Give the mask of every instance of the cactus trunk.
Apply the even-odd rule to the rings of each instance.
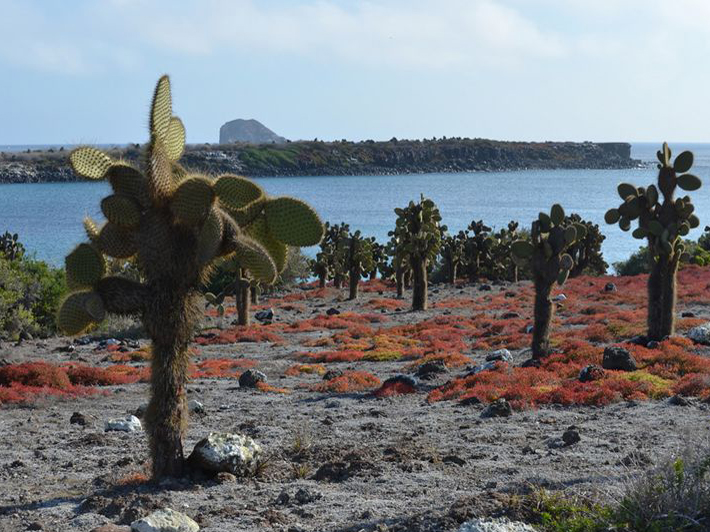
[[[343,279],[342,275],[338,274],[337,273],[334,277],[334,286],[336,289],[340,289],[342,286]]]
[[[456,281],[457,271],[457,264],[453,261],[449,261],[448,264],[448,277],[449,283],[453,285]]]
[[[547,281],[541,276],[536,276],[535,283],[534,322],[532,346],[532,355],[533,359],[539,359],[547,356],[550,352],[549,338],[550,334],[550,326],[554,310],[554,304],[550,299],[552,284]]]
[[[403,297],[404,285],[404,278],[403,271],[401,267],[397,267],[395,273],[396,293],[398,298]]]
[[[259,303],[259,290],[258,286],[254,285],[250,285],[250,290],[251,304],[255,305]]]
[[[325,272],[321,272],[318,277],[319,279],[319,288],[325,288],[326,286],[326,276]]]
[[[349,277],[349,300],[353,300],[357,299],[358,295],[358,286],[360,278],[360,271],[359,267],[355,267],[350,270]]]
[[[413,289],[412,308],[414,310],[427,310],[427,263],[426,259],[412,259],[412,266]]]
[[[251,301],[250,296],[250,284],[248,280],[243,277],[243,272],[240,268],[238,271],[238,278],[235,297],[236,301],[237,319],[238,324],[242,326],[248,326],[250,323],[250,305]]]

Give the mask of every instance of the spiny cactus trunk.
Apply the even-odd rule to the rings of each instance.
[[[353,300],[357,299],[358,295],[358,286],[360,278],[360,271],[359,267],[355,267],[350,270],[349,279],[349,300]]]
[[[475,260],[469,264],[468,273],[469,283],[475,283],[478,281],[480,269],[480,260],[477,256]]]
[[[326,286],[326,275],[323,271],[323,273],[320,273],[318,277],[319,281],[319,288],[325,288]]]
[[[653,251],[649,250],[650,255],[649,259],[651,267],[647,283],[648,297],[647,332],[648,339],[658,341],[663,337],[662,332],[662,318],[663,312],[661,280],[662,278],[662,266],[660,261],[656,261],[652,255]]]
[[[237,321],[240,326],[248,326],[250,323],[250,284],[248,280],[242,277],[242,269],[239,270],[236,294]]]
[[[255,305],[259,303],[259,289],[257,286],[253,285],[251,287],[250,285],[250,290],[251,304]]]
[[[426,259],[412,259],[413,294],[412,305],[412,310],[423,310],[427,309],[427,263]]]
[[[396,288],[397,297],[399,298],[403,297],[404,285],[404,277],[403,272],[401,267],[397,267],[395,272],[395,276]]]
[[[152,341],[151,397],[146,414],[146,422],[152,457],[152,472],[154,478],[178,477],[183,474],[184,460],[182,440],[188,421],[188,412],[186,402],[186,385],[188,378],[188,346],[199,317],[198,303],[199,297],[196,291],[179,289],[169,283],[156,283],[150,288],[151,296],[147,302],[143,315],[143,322]]]
[[[447,265],[448,267],[448,279],[450,284],[455,284],[457,275],[457,264],[453,261],[448,261]]]
[[[534,315],[534,322],[532,346],[532,353],[533,359],[539,359],[547,356],[550,352],[549,338],[550,334],[550,326],[554,310],[554,304],[550,298],[551,291],[553,284],[548,281],[541,276],[536,275],[534,280],[535,288]]]
[[[648,331],[647,335],[649,340],[659,341],[675,333],[676,280],[677,276],[678,262],[661,255],[658,261],[652,260],[651,269],[648,280]]]
[[[662,339],[675,333],[676,286],[678,263],[676,259],[672,259],[664,264],[664,270],[662,273],[662,286],[661,290],[662,300],[662,316],[661,329]]]
[[[406,270],[403,277],[404,285],[404,289],[408,290],[412,288],[412,278],[413,272],[410,270]]]

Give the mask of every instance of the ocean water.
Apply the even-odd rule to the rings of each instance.
[[[648,185],[656,178],[655,153],[659,144],[633,144],[632,156],[649,163],[647,168],[623,170],[538,170],[488,173],[424,174],[393,176],[337,176],[258,178],[257,182],[273,195],[291,195],[304,199],[314,206],[324,220],[349,223],[351,227],[384,242],[395,221],[394,209],[423,194],[433,199],[439,206],[444,222],[453,233],[464,228],[473,220],[482,219],[495,228],[504,227],[510,219],[520,221],[522,226],[528,226],[541,210],[548,211],[552,203],[561,203],[568,213],[575,212],[599,224],[607,238],[602,247],[608,264],[624,259],[637,249],[640,242],[615,226],[607,226],[602,219],[606,210],[620,202],[615,187],[622,180],[638,185]],[[60,183],[0,185],[0,231],[17,232],[28,250],[41,259],[59,266],[73,246],[85,239],[81,222],[85,214],[102,221],[99,202],[110,191],[107,182]],[[710,144],[671,143],[676,154],[687,148],[695,153],[694,171],[707,185],[692,195],[701,224],[688,237],[698,238],[706,224],[710,226]]]

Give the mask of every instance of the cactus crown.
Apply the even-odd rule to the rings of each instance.
[[[554,204],[549,214],[543,212],[539,213],[538,219],[532,223],[531,232],[531,241],[523,240],[518,240],[512,243],[511,248],[514,261],[519,264],[532,258],[533,271],[542,276],[547,283],[552,284],[556,280],[561,286],[566,281],[570,271],[574,265],[574,259],[565,251],[578,240],[584,238],[587,228],[581,223],[566,223],[564,210],[560,204]]]
[[[699,189],[703,183],[698,177],[688,172],[693,164],[693,153],[685,150],[671,163],[671,150],[665,142],[662,149],[657,152],[659,174],[656,185],[652,184],[645,188],[626,183],[618,184],[617,191],[623,201],[619,207],[608,210],[605,215],[605,221],[609,224],[618,224],[623,231],[629,231],[632,221],[638,220],[638,226],[631,235],[638,239],[647,238],[652,255],[656,261],[662,256],[679,259],[686,251],[682,239],[692,229],[698,227],[699,219],[694,213],[695,208],[688,195],[681,198],[674,198],[675,191],[679,188],[686,191],[694,191]]]
[[[435,259],[439,251],[441,243],[441,216],[438,209],[433,201],[421,195],[419,203],[411,201],[405,209],[395,208],[397,216],[395,231],[390,232],[390,236],[397,237],[397,245],[403,253],[413,258],[431,260]]]
[[[373,247],[374,239],[363,237],[358,229],[355,233],[350,233],[345,241],[344,255],[343,260],[347,269],[351,271],[356,268],[361,272],[371,271],[377,266],[373,252]]]

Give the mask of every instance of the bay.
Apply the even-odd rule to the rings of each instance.
[[[609,264],[627,258],[641,243],[615,226],[607,226],[602,219],[606,210],[621,203],[615,188],[622,181],[646,186],[656,178],[655,155],[660,143],[637,143],[632,145],[632,156],[648,163],[646,168],[622,170],[536,170],[481,173],[399,175],[395,176],[336,176],[255,178],[271,195],[291,195],[305,200],[314,206],[324,220],[349,223],[351,227],[384,242],[395,221],[394,209],[423,194],[436,202],[450,231],[455,232],[466,227],[471,221],[481,219],[495,228],[505,227],[509,220],[517,220],[526,228],[542,209],[548,212],[552,203],[561,203],[568,213],[575,212],[599,224],[607,238],[603,245],[604,256]],[[102,221],[99,202],[110,191],[107,182],[60,183],[0,185],[0,231],[17,232],[26,248],[38,258],[60,266],[64,257],[75,245],[85,239],[81,221],[87,215]],[[710,220],[710,144],[671,143],[676,150],[689,149],[695,153],[694,173],[706,181],[706,186],[691,195],[701,222],[700,227],[690,233],[689,238],[697,238]],[[313,256],[314,248],[306,251]]]

